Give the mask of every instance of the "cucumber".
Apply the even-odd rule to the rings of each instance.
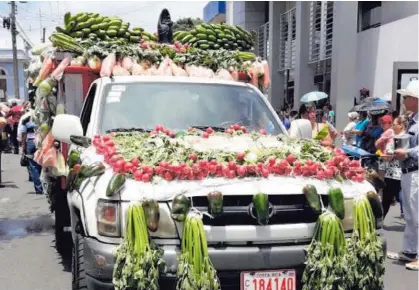
[[[84,15],[86,13],[78,13],[70,17],[70,22],[73,21],[77,21],[77,18]]]
[[[208,40],[215,42],[216,42],[217,38],[213,35],[208,35]]]
[[[183,38],[180,40],[182,44],[184,44],[188,42],[189,40],[193,38],[193,35],[189,34],[187,35]]]
[[[215,41],[219,44],[224,44],[224,40],[222,39],[218,39]]]
[[[134,31],[130,31],[130,34],[133,36],[141,36],[141,32],[139,31],[138,31],[132,30]]]
[[[220,50],[220,45],[218,44],[214,44],[214,49],[218,50],[219,48]]]
[[[180,41],[184,38],[189,35],[191,35],[190,33],[183,31],[182,31],[177,34],[175,39]]]
[[[92,31],[88,28],[83,28],[85,29],[82,29],[83,34],[86,35],[90,34],[91,32]]]
[[[110,20],[110,25],[113,26],[118,26],[116,27],[120,28],[122,24],[122,21],[118,20],[112,20],[111,22]]]
[[[321,213],[322,209],[320,197],[315,186],[313,185],[305,185],[303,189],[303,193],[305,196],[309,205],[313,211],[317,213]]]
[[[130,38],[131,34],[131,32],[127,31],[126,30],[124,37],[128,39]]]
[[[77,22],[79,23],[87,21],[89,18],[90,17],[86,14],[83,15],[77,18]]]
[[[69,12],[65,13],[64,18],[64,25],[67,26],[71,21],[71,14],[72,13]]]
[[[216,29],[214,30],[217,35],[224,34],[224,32],[223,31],[219,29]]]
[[[197,32],[198,33],[204,34],[206,33],[206,29],[201,25],[197,25],[195,28],[195,29]]]
[[[154,200],[147,200],[142,203],[142,205],[144,210],[144,214],[146,219],[147,227],[151,232],[155,232],[157,231],[160,217],[159,206],[158,202]]]
[[[129,36],[129,40],[134,43],[138,43],[140,41],[141,37],[139,36]]]
[[[340,188],[331,188],[328,192],[329,205],[337,216],[341,219],[344,219],[345,215],[344,200],[343,194]]]
[[[116,30],[108,29],[106,32],[107,36],[111,37],[115,37],[117,35],[117,31]]]
[[[202,23],[203,24],[199,24],[206,29],[212,29],[212,26],[210,24]]]
[[[200,49],[204,49],[205,50],[210,48],[210,45],[208,44],[200,44],[199,47]]]
[[[57,32],[67,34],[67,32],[64,28],[57,26],[56,29]]]
[[[102,37],[106,35],[106,31],[101,29],[97,31],[96,34],[100,37]]]
[[[133,29],[134,31],[138,31],[142,32],[145,30],[143,28],[139,27],[134,27]]]
[[[258,193],[253,196],[253,207],[255,214],[255,216],[257,220],[260,225],[267,225],[269,221],[269,206],[268,195],[264,193]]]
[[[121,190],[125,183],[125,179],[126,180],[124,175],[118,173],[114,175],[113,175],[108,184],[106,191],[106,196],[109,197],[113,196],[115,194]]]
[[[96,31],[100,29],[100,26],[97,24],[95,24],[91,26],[90,29],[92,31]]]
[[[209,36],[211,35],[216,36],[216,34],[213,30],[209,29],[207,29],[205,33]]]
[[[223,45],[224,49],[230,49],[230,46],[226,43]]]
[[[111,25],[110,25],[107,30],[112,30],[119,31],[120,27],[119,26]]]
[[[109,23],[105,23],[107,22],[99,24],[97,25],[99,25],[99,29],[103,29],[104,30],[108,29],[109,25],[110,27]]]
[[[207,36],[208,35],[199,33],[195,36],[198,38],[202,40],[206,40],[207,38]]]
[[[377,193],[373,192],[374,191],[370,191],[366,193],[367,198],[371,206],[372,210],[373,213],[376,219],[384,218],[382,217],[384,216],[382,204]]]
[[[80,22],[76,24],[75,30],[76,30],[80,31],[81,30],[88,27],[88,23],[86,22]]]
[[[209,45],[208,41],[206,40],[198,40],[197,43],[199,45],[204,44],[208,44]]]
[[[77,32],[73,32],[69,35],[72,37],[77,38],[82,38],[83,36],[83,32],[81,31],[75,31]]]
[[[126,29],[122,29],[122,28],[118,30],[118,36],[125,36],[125,33],[128,31]]]
[[[188,32],[194,36],[196,36],[198,34],[197,30],[193,29],[194,30],[191,30]]]
[[[89,33],[88,36],[90,39],[96,39],[98,36],[94,33]]]
[[[197,38],[193,36],[188,42],[190,44],[195,43],[198,39]]]
[[[149,41],[151,39],[146,35],[142,35],[141,38],[146,41]]]
[[[236,41],[236,38],[233,36],[229,34],[225,34],[225,38],[226,38],[231,41]]]
[[[93,22],[95,25],[100,24],[103,22],[104,18],[103,16],[101,16],[94,18],[94,21]]]

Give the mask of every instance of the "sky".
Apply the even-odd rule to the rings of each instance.
[[[157,29],[157,23],[159,15],[162,9],[167,8],[173,21],[183,17],[196,17],[203,18],[203,8],[209,1],[189,1],[187,2],[175,1],[83,1],[29,1],[26,3],[21,3],[17,2],[17,21],[21,28],[34,45],[41,43],[42,27],[46,27],[46,35],[47,37],[54,31],[56,26],[63,26],[63,17],[66,12],[76,13],[81,12],[89,12],[98,13],[105,16],[118,16],[133,26],[140,26],[150,32],[155,32]],[[2,19],[0,22],[0,49],[11,48],[12,46],[10,31],[2,27]],[[0,3],[0,17],[10,16],[10,5],[5,0]],[[18,49],[23,49],[23,43],[19,36],[17,38]]]

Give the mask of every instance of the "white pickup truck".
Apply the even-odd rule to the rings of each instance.
[[[204,125],[210,127],[226,127],[239,121],[251,130],[260,130],[262,115],[267,125],[263,128],[273,135],[288,134],[272,107],[260,91],[251,85],[237,82],[195,78],[126,76],[127,77],[100,78],[94,81],[85,100],[80,118],[73,115],[56,115],[52,131],[55,139],[81,151],[81,160],[87,164],[103,160],[95,151],[93,146],[83,148],[69,136],[84,136],[89,138],[109,132],[139,129],[151,130],[159,123],[176,130],[187,130],[190,125]],[[211,187],[222,191],[224,196],[224,214],[214,220],[204,215],[203,222],[209,248],[209,255],[217,271],[223,289],[259,289],[253,287],[252,276],[259,271],[271,271],[282,278],[286,290],[299,289],[305,258],[305,248],[311,240],[318,215],[311,210],[301,190],[305,178],[269,177],[270,178],[238,179],[233,183],[223,183],[222,178],[215,178]],[[175,289],[176,282],[177,256],[180,244],[181,225],[170,218],[171,194],[180,189],[176,182],[164,182],[160,185],[129,180],[119,194],[107,198],[105,193],[107,184],[112,175],[110,168],[100,177],[84,181],[79,190],[68,192],[67,197],[70,215],[73,244],[72,289],[113,289],[112,280],[115,250],[124,236],[125,212],[129,204],[141,199],[141,193],[148,194],[164,193],[159,201],[160,221],[158,231],[149,234],[164,251],[166,271],[160,282],[161,289]],[[269,195],[271,215],[268,226],[260,226],[249,210],[255,189],[261,189]],[[352,207],[351,198],[362,191],[375,190],[368,182],[358,183],[344,182],[341,187],[345,197],[345,217],[343,224],[347,233],[351,233],[352,217]],[[186,193],[196,209],[205,211],[208,207],[206,196],[202,194],[201,181],[186,181],[190,186]],[[327,205],[327,191],[335,182],[314,180],[325,205]]]

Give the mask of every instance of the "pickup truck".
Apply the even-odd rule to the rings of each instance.
[[[64,114],[55,116],[52,132],[55,140],[70,145],[70,149],[81,150],[81,161],[88,164],[103,160],[93,147],[83,147],[71,137],[82,136],[90,138],[108,133],[141,130],[152,130],[158,123],[175,130],[187,130],[190,126],[203,125],[210,127],[225,127],[240,122],[252,131],[263,129],[274,135],[288,134],[272,107],[262,93],[255,87],[247,83],[200,78],[147,76],[123,76],[110,78],[97,78],[91,85],[83,106],[80,118],[74,115]],[[288,178],[285,184],[283,179],[273,177],[265,191],[269,196],[271,217],[268,225],[260,226],[249,210],[254,190],[264,182],[256,178],[251,182],[240,180],[223,187],[224,203],[224,214],[215,220],[204,215],[203,221],[209,249],[209,255],[217,271],[223,289],[263,289],[253,287],[252,278],[255,273],[270,271],[282,279],[283,290],[301,289],[300,281],[305,259],[305,249],[311,241],[318,215],[311,210],[296,179]],[[172,190],[171,185],[153,185],[130,180],[117,196],[106,197],[106,182],[113,176],[107,172],[97,180],[85,180],[78,190],[66,193],[71,223],[71,233],[73,245],[72,264],[72,289],[114,289],[112,282],[115,250],[121,242],[124,231],[125,212],[130,204],[141,199],[140,190]],[[158,230],[150,234],[156,244],[164,250],[163,257],[166,263],[166,270],[160,281],[161,289],[176,289],[177,255],[180,249],[181,225],[170,218],[171,201],[162,199],[159,203],[160,211],[160,224]],[[345,218],[342,222],[346,233],[350,234],[353,221],[351,194],[374,189],[368,182],[355,185],[341,185],[345,198]],[[192,189],[187,194],[196,209],[205,211],[208,205],[206,197],[199,193],[199,181],[189,181]],[[327,192],[331,182],[320,181],[318,189],[324,204],[328,205]],[[378,232],[382,225],[382,220],[377,222]]]

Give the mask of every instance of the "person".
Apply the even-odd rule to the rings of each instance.
[[[317,121],[315,108],[312,106],[308,106],[307,109],[308,115],[308,119],[311,123],[312,127],[312,136],[314,139],[317,135],[327,124],[319,123]],[[332,148],[334,147],[334,143],[333,139],[330,134],[330,129],[329,129],[326,136],[321,140],[320,139],[320,144],[325,147],[328,148]]]
[[[307,107],[307,105],[305,104],[301,104],[300,109],[299,107],[299,112],[298,114],[300,119],[309,119],[309,113]]]
[[[290,118],[288,113],[285,113],[283,122],[286,129],[287,130],[289,130],[291,125],[291,123]]]
[[[6,114],[5,118],[10,120],[10,135],[11,141],[13,146],[14,154],[19,154],[19,143],[17,139],[18,128],[18,124],[21,117],[24,113],[25,112],[23,107],[19,105],[15,102],[16,101],[12,102],[10,111]]]
[[[27,118],[29,118],[32,116],[33,112],[33,101],[27,101],[23,106],[25,110],[25,114],[21,117],[18,124],[18,128],[17,139],[20,144],[22,144],[22,132],[25,131],[25,127],[22,123],[27,121]],[[30,177],[27,179],[31,182],[33,181],[31,175],[31,171],[29,165],[27,168],[28,172],[28,176]],[[22,151],[24,155],[24,151],[22,149]]]
[[[342,140],[344,145],[354,145],[355,140],[352,131],[354,129],[359,116],[360,115],[356,112],[351,112],[349,113],[348,114],[349,122],[346,126],[341,134],[342,136]]]
[[[36,151],[35,138],[35,134],[36,126],[30,115],[23,120],[22,125],[22,150],[28,157],[30,176],[32,180],[36,194],[43,194],[42,184],[40,180],[41,169],[42,169],[40,165],[36,163],[33,157]]]
[[[363,140],[363,134],[365,130],[366,130],[368,126],[370,121],[369,121],[367,112],[359,112],[359,120],[356,124],[354,128],[351,132],[355,135],[355,146],[357,147],[361,147]]]
[[[395,159],[402,161],[401,166],[402,170],[401,181],[402,196],[405,225],[403,240],[403,250],[399,253],[388,252],[387,257],[389,258],[407,262],[405,266],[408,269],[417,271],[419,267],[418,262],[418,196],[419,187],[418,164],[418,154],[419,150],[418,143],[419,136],[418,119],[418,112],[419,84],[418,80],[412,80],[406,88],[397,91],[403,98],[404,105],[408,111],[412,112],[412,115],[408,121],[408,125],[406,130],[409,135],[409,149],[398,148],[394,152]]]
[[[1,157],[4,145],[4,142],[2,142],[2,138],[0,138],[0,185],[1,187],[2,179],[2,164]],[[3,136],[3,131],[5,128],[7,124],[7,120],[3,117],[0,114],[0,136]]]
[[[384,217],[385,218],[392,204],[394,199],[398,200],[398,194],[401,189],[400,179],[401,177],[401,170],[399,162],[395,160],[392,160],[392,155],[394,151],[394,136],[403,134],[404,129],[403,120],[400,116],[393,121],[392,116],[388,115],[381,118],[381,125],[384,131],[381,137],[376,142],[376,148],[382,152],[380,163],[380,167],[383,172],[382,175],[384,178],[386,186],[383,190],[382,198],[382,202]]]
[[[381,116],[379,115],[372,115],[370,118],[370,122],[367,128],[364,132],[363,137],[363,141],[361,145],[361,148],[368,152],[372,153],[370,154],[375,154],[377,150],[375,144],[375,143],[380,137],[383,132],[383,130],[380,123],[381,121]]]
[[[324,114],[327,121],[329,123],[333,126],[335,126],[335,113],[332,109],[332,106],[330,104],[326,104],[323,109],[324,110]]]

